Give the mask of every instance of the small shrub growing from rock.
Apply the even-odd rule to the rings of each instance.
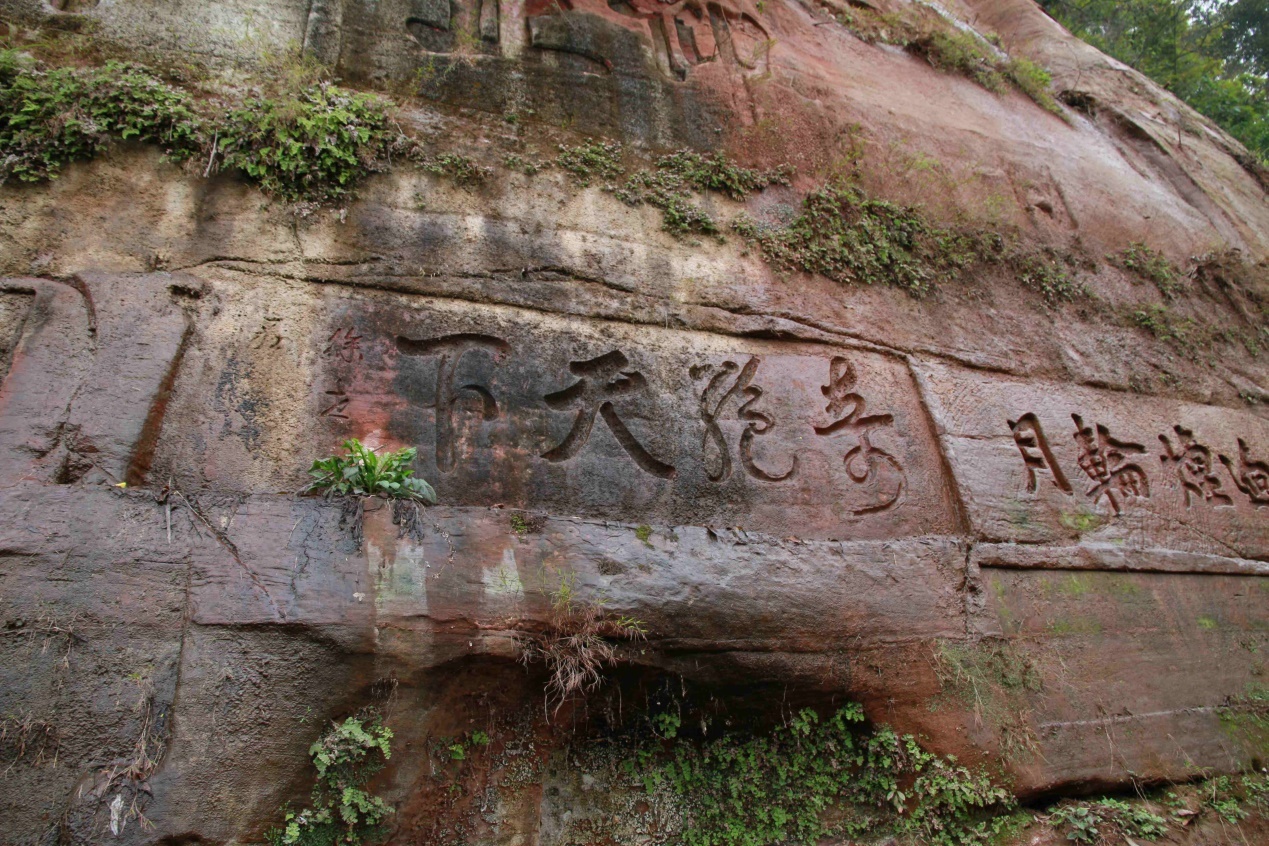
[[[188,95],[168,85],[144,67],[114,61],[96,69],[58,68],[44,70],[12,50],[0,51],[0,182],[13,178],[27,183],[56,178],[66,164],[94,158],[112,142],[132,140],[160,145],[174,160],[186,160],[202,149],[203,125]]]
[[[242,107],[230,112],[219,132],[219,149],[224,167],[239,170],[268,193],[289,201],[331,201],[346,198],[361,179],[383,168],[396,136],[390,129],[386,104],[376,96],[353,92],[328,83],[320,83],[283,97],[250,99]]]
[[[381,833],[382,825],[394,810],[381,799],[363,789],[371,777],[381,769],[390,757],[392,732],[376,716],[362,714],[334,724],[309,750],[318,777],[312,791],[310,807],[298,812],[286,810],[282,828],[268,832],[266,838],[271,846],[356,846]]]
[[[587,143],[571,147],[560,144],[556,164],[571,174],[577,182],[583,186],[588,186],[593,179],[613,179],[625,172],[622,164],[623,148],[620,142],[587,141]]]
[[[919,297],[930,292],[939,273],[961,268],[980,258],[988,247],[980,236],[943,229],[928,222],[918,210],[867,197],[861,188],[845,180],[836,180],[807,195],[797,216],[787,227],[763,228],[746,221],[738,233],[755,239],[768,260],[785,268],[816,273],[840,282],[862,284],[891,284]]]
[[[381,454],[365,446],[358,439],[349,439],[342,444],[348,455],[316,459],[308,472],[315,479],[304,489],[304,493],[321,491],[330,496],[375,496],[435,504],[437,495],[431,485],[421,478],[415,477],[410,466],[417,453],[416,448],[406,448]]]
[[[703,155],[689,151],[681,151],[658,158],[654,169],[638,171],[613,193],[617,198],[632,206],[646,203],[662,210],[664,229],[678,236],[692,233],[716,235],[721,231],[713,218],[693,201],[691,191],[719,191],[734,200],[742,200],[749,194],[775,184],[787,184],[792,171],[790,167],[761,171],[738,166],[719,155],[711,154]]]
[[[1166,820],[1144,808],[1119,800],[1108,798],[1099,800],[1075,802],[1063,805],[1051,811],[1048,818],[1051,824],[1066,832],[1067,839],[1076,843],[1097,845],[1124,842],[1124,836],[1153,840],[1167,833],[1168,828]]]
[[[690,846],[767,846],[785,842],[814,843],[831,836],[849,839],[890,834],[929,846],[983,844],[1003,829],[1014,806],[1013,796],[985,775],[923,750],[915,738],[884,728],[865,730],[863,708],[853,703],[826,718],[807,708],[767,733],[748,737],[728,735],[697,744],[677,739],[678,718],[652,720],[659,741],[628,764],[628,774],[641,779],[649,795],[668,789],[684,803],[685,819],[682,841]],[[665,740],[673,744],[667,754]]]
[[[1137,241],[1131,244],[1116,256],[1111,258],[1123,268],[1154,284],[1165,298],[1173,300],[1182,289],[1181,274],[1177,267],[1166,256]]]

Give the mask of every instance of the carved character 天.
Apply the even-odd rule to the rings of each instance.
[[[487,387],[472,383],[455,385],[459,362],[468,352],[483,351],[491,355],[495,364],[500,364],[511,353],[508,342],[494,336],[472,333],[458,333],[435,338],[418,340],[402,337],[397,339],[397,349],[404,355],[438,358],[436,389],[433,402],[436,424],[436,462],[439,470],[447,473],[453,470],[456,462],[457,440],[454,431],[454,406],[465,392],[481,400],[483,421],[498,419],[499,409],[493,394]]]
[[[834,357],[830,363],[828,384],[821,387],[821,391],[828,400],[825,410],[833,421],[825,425],[813,427],[817,435],[827,436],[847,432],[857,435],[858,443],[845,453],[843,463],[849,477],[854,483],[862,485],[874,479],[890,478],[890,483],[875,503],[851,510],[856,515],[886,510],[897,502],[902,493],[906,477],[903,468],[894,457],[871,443],[872,432],[879,428],[893,426],[894,419],[892,414],[866,415],[866,403],[862,396],[852,390],[856,386],[857,376],[853,364],[844,357]]]
[[[1078,461],[1080,467],[1094,483],[1085,493],[1098,502],[1105,495],[1116,515],[1122,514],[1121,497],[1135,497],[1146,498],[1150,496],[1148,477],[1141,466],[1128,460],[1129,454],[1145,454],[1144,445],[1118,440],[1111,436],[1106,426],[1097,423],[1096,428],[1085,426],[1080,414],[1071,414],[1077,430],[1074,436],[1080,450]]]
[[[615,410],[613,400],[637,394],[646,388],[646,380],[640,372],[627,370],[630,363],[623,353],[615,350],[592,359],[570,362],[569,371],[579,379],[568,387],[544,396],[546,404],[554,410],[576,409],[577,413],[570,431],[558,445],[541,456],[554,463],[566,461],[576,455],[588,441],[597,415],[602,418],[618,442],[642,470],[662,478],[674,478],[677,472],[673,466],[660,461],[650,454],[628,429]]]
[[[1187,507],[1191,507],[1194,496],[1215,507],[1232,506],[1232,498],[1220,491],[1222,482],[1215,474],[1215,465],[1210,449],[1194,440],[1192,431],[1178,425],[1173,427],[1178,439],[1178,445],[1176,451],[1166,435],[1158,436],[1166,452],[1160,458],[1164,465],[1172,464],[1183,487]]]
[[[1057,463],[1047,439],[1042,430],[1038,417],[1033,413],[1027,413],[1015,421],[1007,421],[1015,441],[1022,455],[1027,476],[1027,491],[1034,494],[1038,488],[1037,470],[1045,470],[1050,474],[1053,484],[1068,495],[1073,493],[1072,487]]]
[[[1253,460],[1246,442],[1239,437],[1239,464],[1236,472],[1233,463],[1227,456],[1221,454],[1220,459],[1232,476],[1236,487],[1250,499],[1252,503],[1258,507],[1269,506],[1269,463]]]
[[[732,475],[733,469],[729,446],[718,421],[724,415],[727,404],[734,397],[746,398],[736,409],[736,418],[746,423],[739,445],[739,453],[742,465],[750,476],[765,481],[780,481],[793,477],[798,466],[795,455],[788,470],[781,474],[771,473],[758,466],[753,457],[753,444],[755,437],[766,434],[775,426],[774,418],[752,407],[762,398],[763,389],[752,384],[760,363],[759,357],[751,357],[743,368],[728,359],[716,371],[712,365],[692,368],[692,376],[697,379],[710,376],[709,382],[700,396],[700,414],[705,426],[702,447],[707,465],[711,464],[710,457],[711,447],[718,459],[714,470],[707,466],[707,477],[714,482],[724,482]]]

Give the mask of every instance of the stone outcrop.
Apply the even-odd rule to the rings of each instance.
[[[390,701],[397,749],[380,789],[396,806],[394,842],[572,843],[600,819],[622,818],[632,842],[662,842],[627,794],[573,782],[565,726],[543,713],[541,679],[517,665],[517,637],[547,625],[551,591],[567,573],[581,596],[646,621],[648,642],[628,651],[617,691],[661,678],[775,711],[785,702],[863,701],[870,718],[925,737],[933,749],[999,768],[1025,797],[1264,766],[1264,738],[1238,719],[1248,690],[1263,689],[1269,626],[1269,436],[1264,359],[1219,343],[1197,356],[1112,316],[1151,297],[1110,266],[1090,276],[1099,307],[1043,308],[1004,271],[978,285],[949,281],[935,300],[778,271],[736,243],[692,243],[659,231],[657,216],[555,173],[511,174],[470,191],[405,167],[373,179],[350,206],[298,218],[232,177],[184,173],[145,149],[126,148],[42,186],[0,190],[0,685],[7,773],[0,787],[0,841],[19,843],[257,843],[283,803],[304,796],[308,747],[323,724],[373,701]],[[412,92],[400,119],[433,142],[503,151],[595,133],[643,149],[727,150],[756,164],[796,163],[800,180],[749,199],[751,214],[777,220],[821,172],[866,137],[865,183],[889,196],[1102,255],[1142,240],[1177,258],[1235,248],[1251,265],[1269,256],[1269,215],[1262,172],[1231,139],[1136,74],[1077,42],[1024,0],[961,3],[947,9],[1051,67],[1066,106],[1055,116],[1016,92],[999,96],[898,49],[864,43],[833,18],[837,3],[361,2],[48,4],[0,0],[0,10],[22,20],[81,27],[158,55],[191,54],[220,67],[296,42],[335,66],[350,83]],[[309,464],[353,436],[375,446],[412,446],[440,501],[411,532],[389,506],[299,496]],[[459,819],[431,779],[428,745],[496,712],[522,719],[473,828],[439,832],[437,820]],[[1263,338],[1262,289],[1198,274],[1182,307]],[[146,790],[128,793],[154,828],[113,807],[125,768],[136,766]],[[983,673],[967,696],[948,658]],[[914,167],[908,149],[938,160],[935,170]]]

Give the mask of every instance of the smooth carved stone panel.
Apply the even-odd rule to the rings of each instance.
[[[448,504],[517,506],[622,521],[733,527],[815,538],[876,538],[953,532],[956,528],[935,440],[905,364],[898,358],[813,344],[764,342],[661,329],[556,318],[526,311],[430,301],[367,297],[334,301],[330,324],[311,342],[324,361],[310,398],[312,413],[326,434],[314,452],[327,452],[348,436],[419,448],[418,466]]]
[[[923,364],[918,367],[975,531],[986,539],[1025,542],[1075,541],[1112,544],[1123,550],[1166,548],[1177,551],[1250,559],[1269,558],[1269,422],[1236,410],[1051,383],[1017,381],[943,365]]]

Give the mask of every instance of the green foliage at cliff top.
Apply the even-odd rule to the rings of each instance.
[[[178,163],[193,158],[206,159],[212,167],[239,171],[270,194],[288,201],[326,202],[345,199],[361,179],[383,166],[402,137],[390,129],[387,103],[372,95],[353,92],[323,81],[286,88],[266,97],[255,97],[230,110],[196,101],[190,94],[164,82],[155,72],[138,65],[113,61],[96,68],[46,67],[13,49],[0,52],[0,181],[36,182],[56,178],[68,163],[93,159],[114,142],[135,141],[157,144]]]
[[[0,183],[11,178],[30,183],[56,177],[67,163],[94,158],[112,141],[133,140],[158,144],[175,160],[185,160],[201,150],[202,122],[189,95],[166,84],[142,67],[114,61],[93,69],[65,68],[43,69],[11,50],[0,51]]]
[[[1040,0],[1043,8],[1076,35],[1105,52],[1143,72],[1233,135],[1263,162],[1269,153],[1269,0]]]

